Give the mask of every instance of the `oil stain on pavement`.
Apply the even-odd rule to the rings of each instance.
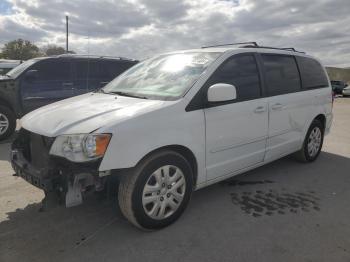
[[[261,217],[265,215],[270,216],[278,214],[283,215],[287,213],[298,213],[303,212],[318,211],[320,210],[319,203],[319,199],[314,191],[308,191],[288,192],[287,189],[283,188],[279,191],[273,189],[236,192],[230,193],[231,197],[232,203],[240,207],[240,209],[246,213],[255,217]],[[273,181],[236,181],[234,180],[226,183],[229,185],[239,186],[246,185],[252,185],[274,183]]]

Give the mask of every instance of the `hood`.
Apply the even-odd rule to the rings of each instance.
[[[171,102],[155,100],[150,100],[98,93],[90,93],[79,96],[60,101],[38,109],[24,116],[21,120],[21,126],[25,129],[35,133],[50,137],[54,137],[65,134],[70,134],[89,133],[107,125],[115,124],[128,118],[157,109]]]
[[[0,75],[0,81],[2,82],[6,81],[13,80],[12,78],[6,75]]]

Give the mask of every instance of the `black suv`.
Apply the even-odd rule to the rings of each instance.
[[[139,61],[122,58],[72,55],[59,55],[61,56],[38,58],[32,59],[25,62],[16,67],[0,78],[0,140],[5,139],[13,133],[16,127],[16,119],[35,109],[53,102],[99,89],[105,85],[117,76],[137,63]]]

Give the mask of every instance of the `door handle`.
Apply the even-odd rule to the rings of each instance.
[[[73,86],[73,83],[71,82],[66,82],[62,83],[62,86]]]
[[[259,106],[253,111],[256,113],[262,113],[266,111],[266,108],[263,106]]]
[[[273,110],[281,110],[283,107],[283,105],[279,103],[277,103],[271,106],[272,111]]]

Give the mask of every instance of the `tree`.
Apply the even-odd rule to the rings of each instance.
[[[5,44],[2,50],[2,56],[6,59],[23,60],[27,60],[36,57],[40,56],[39,48],[35,45],[30,42],[31,41],[21,39],[17,39],[9,42]]]
[[[45,54],[48,56],[58,55],[66,53],[64,48],[63,48],[59,46],[53,45],[49,45],[44,48],[43,49]]]

